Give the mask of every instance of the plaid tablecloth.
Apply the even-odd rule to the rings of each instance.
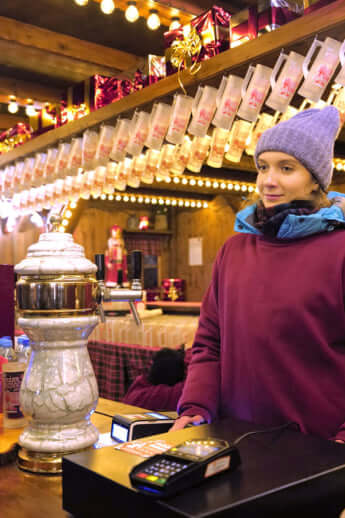
[[[111,343],[93,340],[88,342],[88,349],[98,384],[100,398],[101,397],[112,400],[121,400],[132,382],[139,375],[147,372],[154,355],[160,348],[150,347],[144,347],[140,345],[130,345],[119,343]]]

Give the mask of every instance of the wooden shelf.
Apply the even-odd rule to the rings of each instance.
[[[308,15],[295,20],[274,31],[265,34],[258,39],[252,40],[240,46],[224,52],[203,63],[201,69],[196,75],[192,76],[186,71],[182,72],[181,77],[184,85],[192,94],[199,83],[219,84],[221,76],[230,71],[244,75],[248,64],[258,62],[272,66],[276,60],[282,48],[289,50],[294,50],[305,54],[316,34],[322,39],[327,35],[336,38],[340,41],[344,40],[345,24],[345,0],[338,0]],[[123,114],[130,116],[137,107],[151,109],[152,103],[158,99],[168,97],[168,102],[172,100],[172,95],[180,88],[176,73],[142,90],[135,92],[80,119],[67,124],[31,140],[9,152],[0,156],[0,168],[19,159],[45,149],[50,146],[55,145],[61,140],[68,140],[81,133],[88,128],[97,126],[105,122],[114,122],[116,117]]]
[[[170,230],[139,230],[133,229],[135,230],[129,229],[124,229],[123,231],[124,235],[129,234],[127,235],[136,234],[143,236],[148,235],[168,235],[166,236],[172,235],[172,231]]]

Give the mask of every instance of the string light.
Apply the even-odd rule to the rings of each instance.
[[[77,5],[80,6],[86,6],[88,4],[88,0],[74,0]]]
[[[155,9],[151,9],[150,12],[150,14],[147,20],[147,25],[150,30],[157,30],[160,26],[160,19],[158,15],[158,11]]]
[[[66,209],[64,216],[68,219],[70,219],[72,216],[72,211],[68,209],[67,211]]]
[[[77,207],[77,203],[75,202],[71,202],[70,204],[70,208],[73,209]]]
[[[169,31],[178,29],[180,26],[181,25],[180,18],[176,16],[175,16],[171,18],[171,22],[169,27]]]
[[[28,117],[32,117],[36,115],[36,110],[33,105],[33,101],[30,99],[27,100],[27,105],[25,109],[25,112]]]
[[[180,179],[178,177],[174,177],[173,181],[175,184],[179,184],[180,183]]]
[[[208,204],[206,201],[193,199],[183,198],[175,198],[167,196],[158,196],[154,195],[148,196],[144,196],[140,194],[136,196],[133,195],[129,196],[123,193],[116,194],[116,201],[127,202],[132,202],[149,204],[154,205],[158,204],[162,206],[176,206],[190,208],[207,208]]]
[[[113,0],[102,0],[100,6],[101,9],[103,13],[108,15],[113,13],[112,12],[114,11],[115,7]]]
[[[134,1],[131,1],[127,2],[127,6],[128,6],[125,12],[125,17],[128,22],[133,23],[138,20],[139,16],[139,12],[136,6],[136,2]]]
[[[14,114],[18,112],[19,108],[17,101],[15,96],[10,96],[10,100],[8,105],[8,109],[9,113]]]
[[[103,192],[103,194],[101,194],[100,198],[103,200],[107,199],[106,198],[106,196]]]

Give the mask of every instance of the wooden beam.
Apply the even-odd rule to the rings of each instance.
[[[12,127],[16,124],[20,122],[28,122],[28,118],[24,116],[2,113],[0,113],[0,130],[5,130]]]
[[[36,101],[43,102],[58,103],[61,99],[62,90],[57,88],[43,85],[38,83],[34,83],[27,81],[18,80],[14,78],[0,76],[0,102],[4,102],[2,99],[5,95],[7,98],[5,102],[8,102],[8,96],[11,95],[15,95],[19,99],[32,99]]]
[[[132,54],[100,45],[95,43],[84,41],[74,37],[58,33],[14,20],[9,18],[0,17],[0,40],[25,47],[52,54],[55,58],[59,56],[62,58],[70,58],[76,62],[83,62],[114,70],[126,70],[137,65],[141,59]],[[0,53],[0,60],[2,63],[4,57],[2,51]]]
[[[12,41],[2,40],[0,34],[0,63],[8,67],[18,68],[65,81],[69,84],[82,81],[87,78],[95,74],[110,76],[118,75],[119,70],[111,68],[52,53],[48,51],[26,46]]]

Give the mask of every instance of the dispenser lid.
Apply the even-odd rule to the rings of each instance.
[[[28,248],[27,257],[15,266],[15,273],[22,275],[45,275],[68,274],[86,274],[95,273],[97,269],[96,265],[86,258],[84,252],[84,248],[80,245],[74,242],[71,234],[54,231],[41,234],[38,242],[32,245]]]

